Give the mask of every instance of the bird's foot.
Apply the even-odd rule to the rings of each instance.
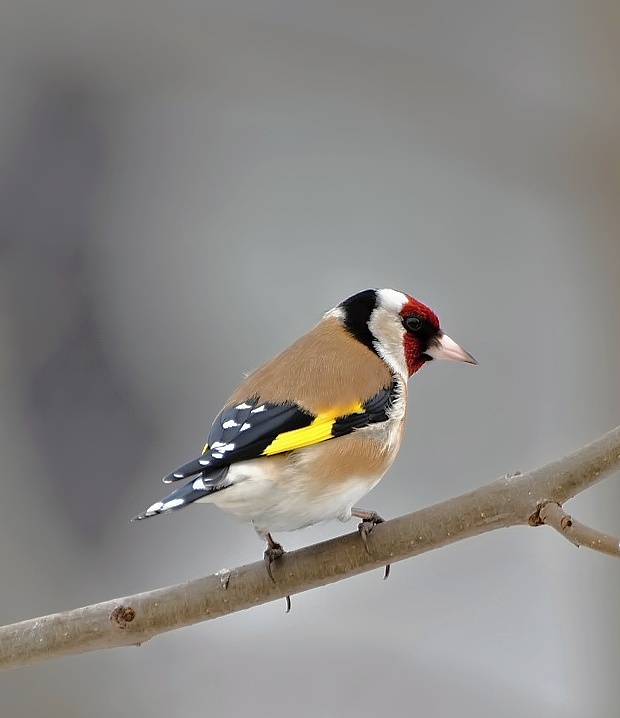
[[[271,565],[274,561],[282,556],[285,552],[281,544],[280,544],[274,540],[270,533],[268,533],[263,537],[267,542],[267,547],[264,553],[264,561],[267,572],[271,580],[274,584],[276,583],[271,569]],[[289,613],[291,609],[291,601],[290,596],[285,596],[286,604],[286,613]]]
[[[271,568],[271,564],[277,559],[281,557],[284,553],[282,545],[275,541],[269,533],[268,533],[265,538],[267,542],[267,547],[264,553],[264,561],[267,572],[271,580],[275,583]]]
[[[370,556],[370,552],[368,544],[368,537],[376,525],[385,521],[376,511],[369,511],[361,509],[353,508],[350,514],[354,517],[362,519],[358,526],[358,530],[366,551]],[[390,573],[390,564],[385,566],[384,575],[384,580],[387,579]]]

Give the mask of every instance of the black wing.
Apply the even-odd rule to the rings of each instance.
[[[254,398],[223,410],[216,418],[209,433],[203,455],[184,465],[163,479],[167,483],[187,478],[202,472],[206,474],[219,467],[260,456],[276,437],[286,432],[293,431],[310,425],[315,417],[291,403],[283,404],[260,403]]]
[[[202,473],[206,483],[210,483],[209,474],[219,468],[241,461],[296,449],[346,434],[368,425],[385,421],[389,418],[389,411],[398,391],[398,386],[394,381],[390,386],[382,389],[364,404],[360,403],[342,412],[333,411],[315,415],[301,409],[296,404],[273,404],[252,399],[224,409],[215,420],[208,437],[203,455],[184,465],[164,478],[166,483],[184,479]]]
[[[209,434],[208,443],[202,456],[184,465],[168,476],[163,481],[170,482],[201,475],[182,486],[135,518],[139,520],[182,508],[215,492],[226,489],[230,484],[227,478],[229,465],[238,461],[289,451],[350,433],[359,428],[385,421],[389,418],[391,405],[398,395],[399,385],[394,382],[366,402],[354,406],[350,412],[335,412],[313,415],[292,404],[273,404],[252,400],[224,409],[216,419]]]

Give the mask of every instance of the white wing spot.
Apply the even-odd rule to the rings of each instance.
[[[224,446],[221,449],[222,452],[226,452],[231,451],[235,449],[235,444],[233,443],[229,443]]]
[[[266,407],[264,404],[251,410],[251,414],[259,413],[265,411],[266,411]]]
[[[251,428],[251,425],[247,422],[243,424],[239,430],[239,432],[241,432]]]
[[[223,458],[223,454],[218,452],[212,452],[212,456],[217,459],[221,459]]]
[[[233,419],[229,419],[222,424],[223,429],[228,429],[233,428],[239,426],[239,424],[235,421]]]
[[[251,407],[252,406],[244,402],[235,407],[235,409],[239,410],[250,409]]]
[[[204,490],[205,486],[204,482],[202,478],[198,478],[193,482],[192,487],[195,490]]]
[[[174,508],[181,505],[185,503],[185,500],[181,498],[176,498],[163,503],[162,508],[162,510],[166,510]]]
[[[210,460],[206,459],[199,459],[198,462],[201,466],[206,466],[210,464]],[[183,475],[181,475],[177,477],[179,478],[183,478]],[[215,454],[211,454],[214,456],[215,456]],[[175,476],[177,476],[176,473]]]
[[[163,506],[164,506],[163,502],[159,501],[149,507],[145,513],[146,514],[148,515],[157,513],[162,510]]]
[[[213,449],[219,449],[225,446],[225,442],[219,441],[214,441],[210,448]]]

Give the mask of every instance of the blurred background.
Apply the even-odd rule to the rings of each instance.
[[[447,332],[480,360],[479,368],[438,362],[412,380],[407,437],[395,466],[363,504],[388,518],[449,497],[516,470],[527,470],[564,454],[619,424],[620,282],[620,6],[605,0],[329,0],[106,0],[4,0],[0,12],[0,443],[3,479],[0,506],[0,625],[182,581],[259,559],[263,549],[252,530],[207,505],[132,525],[129,519],[165,494],[160,476],[197,454],[215,414],[242,377],[315,323],[321,313],[358,289],[387,286],[409,292],[436,309]],[[378,571],[294,598],[290,616],[280,602],[165,635],[137,649],[117,649],[58,660],[0,675],[0,716],[58,717],[251,715],[326,718],[376,713],[422,716],[611,716],[618,709],[620,571],[612,559],[574,548],[550,530],[522,528],[493,533],[395,565],[387,583]],[[578,496],[568,509],[602,530],[620,533],[618,478]],[[355,529],[336,523],[278,537],[290,549]]]

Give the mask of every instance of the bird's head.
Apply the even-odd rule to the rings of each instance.
[[[350,296],[327,314],[339,317],[346,329],[357,339],[381,357],[393,371],[405,377],[411,376],[425,363],[434,359],[448,359],[476,364],[476,360],[441,330],[438,317],[430,308],[408,295],[392,289],[369,289]]]

